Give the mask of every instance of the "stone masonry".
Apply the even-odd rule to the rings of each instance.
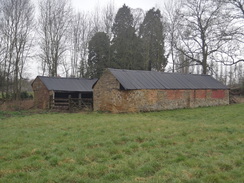
[[[155,111],[171,109],[184,108],[193,108],[203,106],[208,106],[225,105],[229,104],[229,90],[190,90],[169,90],[155,89],[151,90],[147,89],[137,90],[121,90],[120,84],[114,76],[107,70],[98,81],[94,87],[93,90],[94,111],[109,111],[113,113],[133,112],[148,111]]]
[[[42,109],[46,109],[49,108],[49,103],[50,95],[52,95],[52,92],[47,89],[46,87],[39,78],[36,78],[32,85],[32,86],[34,93],[34,103],[35,107]]]

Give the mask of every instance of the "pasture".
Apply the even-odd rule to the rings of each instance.
[[[211,182],[215,183],[222,182],[230,182],[240,183],[244,181],[244,103],[226,106],[199,108],[146,113],[124,114],[94,113],[57,113],[29,114],[29,112],[0,112],[0,183],[7,183],[23,182],[40,183],[49,182],[82,183],[106,183],[110,182],[127,183],[140,183],[185,182],[190,183]]]

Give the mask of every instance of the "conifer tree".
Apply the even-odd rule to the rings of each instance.
[[[102,74],[105,68],[110,67],[109,49],[110,43],[109,38],[107,34],[103,32],[97,32],[91,39],[89,42],[89,47],[88,66],[88,71],[87,73],[88,77],[93,78],[99,78]]]
[[[164,70],[167,64],[167,58],[165,57],[164,38],[163,25],[161,19],[162,18],[160,10],[156,10],[153,8],[147,12],[143,22],[140,27],[140,36],[142,40],[143,44],[143,55],[144,65],[145,69],[150,70]]]
[[[123,7],[119,9],[116,15],[114,24],[113,25],[112,30],[114,37],[112,41],[112,47],[111,45],[112,55],[112,61],[113,65],[111,65],[115,68],[126,69],[143,69],[141,50],[139,49],[141,48],[140,39],[136,36],[135,32],[135,28],[133,26],[133,16],[129,7],[125,5]]]

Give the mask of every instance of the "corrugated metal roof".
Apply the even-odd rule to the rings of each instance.
[[[112,69],[110,68],[109,70],[126,90],[141,89],[228,89],[227,87],[212,77],[208,75],[185,74],[175,73],[168,73],[153,71],[131,70]]]
[[[53,77],[37,76],[45,85],[48,89],[49,90],[54,91],[58,91],[79,92],[90,92],[94,91],[92,89],[93,84],[97,81],[97,79],[93,79],[77,78],[65,78]]]

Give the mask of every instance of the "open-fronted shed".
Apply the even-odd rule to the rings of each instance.
[[[39,108],[43,108],[43,109],[55,107],[59,107],[68,108],[72,106],[73,107],[78,107],[80,108],[87,104],[88,105],[92,104],[93,100],[93,90],[92,88],[93,84],[98,80],[96,79],[74,78],[49,77],[41,76],[37,76],[37,78],[33,81],[32,86],[34,93],[34,99],[35,105]]]
[[[112,69],[107,69],[102,76],[96,83],[93,88],[94,94],[94,110],[117,112],[131,112],[146,111],[170,109],[203,106],[224,105],[229,104],[229,91],[227,87],[212,77],[208,75],[183,74],[175,73],[166,73],[154,71],[128,70]]]

